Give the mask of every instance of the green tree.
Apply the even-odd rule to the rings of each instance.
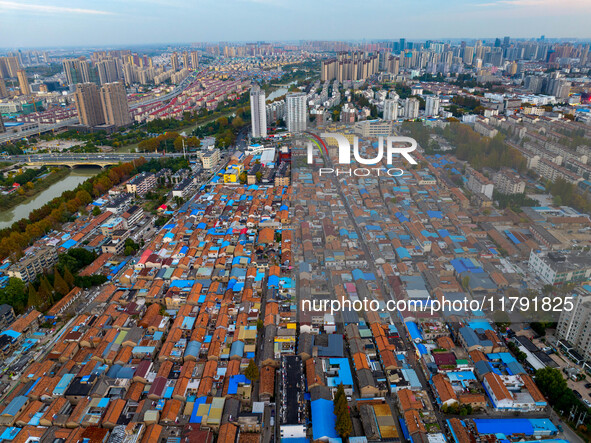
[[[470,279],[471,278],[467,275],[462,278],[461,283],[462,286],[466,291],[469,287]]]
[[[101,213],[101,211],[99,207],[97,206],[95,206],[92,211],[92,215],[96,217],[97,215],[98,217]]]
[[[547,367],[536,371],[535,376],[535,382],[542,392],[552,404],[556,403],[568,388],[566,380],[563,377],[559,369]]]
[[[17,313],[22,313],[25,309],[27,305],[27,296],[25,290],[25,285],[23,281],[14,277],[9,279],[7,284],[4,288],[0,290],[0,304],[8,304],[12,306]]]
[[[259,378],[259,369],[254,360],[250,359],[249,363],[245,371],[245,376],[252,382],[256,382]]]

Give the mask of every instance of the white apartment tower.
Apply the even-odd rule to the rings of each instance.
[[[295,132],[293,133],[303,132],[307,127],[307,118],[306,93],[293,93],[287,94],[286,99],[287,128],[289,132]]]
[[[426,98],[425,111],[425,115],[428,116],[436,116],[439,114],[440,100],[438,96],[430,95],[429,94]]]
[[[566,341],[571,345],[582,355],[585,360],[591,359],[591,297],[587,296],[575,296],[573,302],[573,309],[564,309],[561,313],[558,323],[557,330],[557,334],[560,339]]]
[[[419,114],[419,101],[415,98],[408,98],[405,100],[404,111],[404,118],[407,119],[414,119],[418,118]]]
[[[385,100],[384,103],[383,119],[387,121],[392,121],[398,119],[398,100],[391,98]]]
[[[257,85],[253,85],[250,92],[250,102],[252,126],[252,138],[267,138],[267,120],[266,115],[265,92]]]

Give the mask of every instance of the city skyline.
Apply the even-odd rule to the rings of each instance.
[[[547,38],[591,38],[587,18],[591,10],[591,3],[584,0],[503,0],[474,2],[457,0],[443,4],[432,0],[423,1],[419,13],[416,4],[409,2],[385,3],[374,1],[355,11],[356,23],[351,23],[350,15],[351,9],[348,5],[327,3],[318,5],[305,0],[294,5],[283,0],[230,0],[227,5],[234,12],[230,15],[226,14],[227,9],[206,1],[198,5],[187,4],[182,1],[165,2],[160,0],[150,0],[143,3],[140,12],[138,0],[127,0],[123,2],[105,1],[99,5],[88,0],[78,2],[30,0],[23,2],[0,0],[0,39],[5,47],[39,47],[96,45],[125,45],[190,42],[195,41],[219,41],[278,40],[298,40],[387,39],[401,37],[409,39],[429,39],[490,38],[507,35],[517,38],[535,38],[545,34]],[[160,28],[163,32],[154,32],[154,27]],[[262,26],[250,26],[258,22]]]

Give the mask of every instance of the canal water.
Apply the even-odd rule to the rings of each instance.
[[[76,168],[71,171],[68,176],[36,195],[17,206],[7,209],[0,208],[0,229],[11,226],[14,222],[27,217],[32,211],[41,207],[52,199],[61,195],[64,191],[73,189],[86,180],[100,172],[101,168]]]

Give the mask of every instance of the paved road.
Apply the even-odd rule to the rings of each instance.
[[[169,157],[182,157],[183,153],[117,153],[99,154],[83,153],[79,154],[67,153],[62,154],[54,153],[48,154],[13,155],[0,157],[2,161],[20,162],[27,163],[35,162],[54,163],[64,163],[77,162],[91,164],[94,162],[100,163],[111,162],[116,163],[130,161],[143,157],[147,159]]]

